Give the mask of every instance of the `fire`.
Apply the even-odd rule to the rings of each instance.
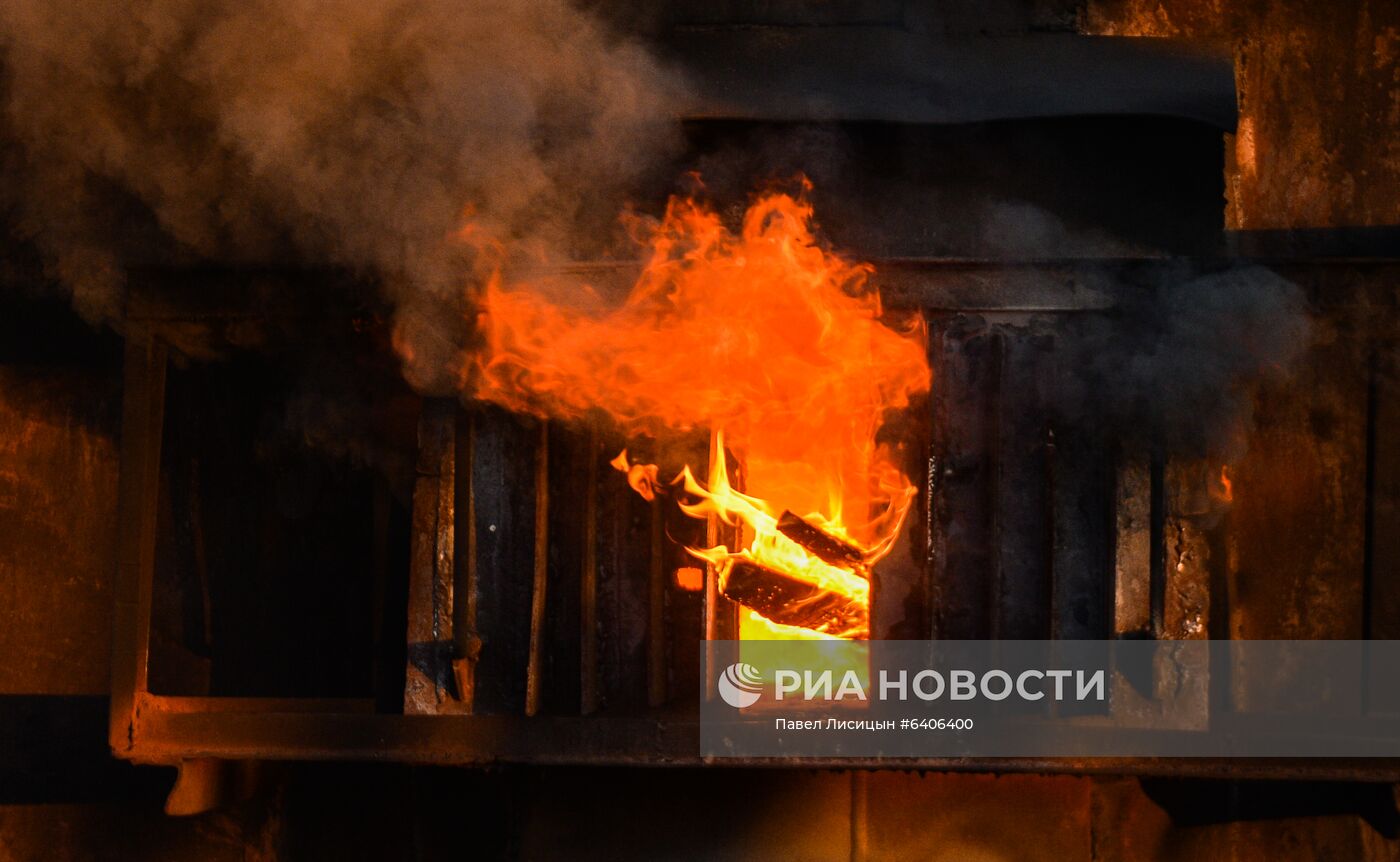
[[[595,305],[547,299],[540,284],[510,282],[499,269],[488,281],[479,299],[478,327],[486,343],[465,371],[476,397],[540,415],[577,419],[600,409],[627,432],[654,436],[712,429],[718,442],[704,482],[686,467],[669,487],[659,482],[657,466],[630,462],[625,451],[612,462],[643,497],[672,493],[686,513],[740,527],[739,547],[698,548],[691,551],[716,567],[721,590],[747,606],[745,634],[826,636],[861,637],[868,631],[869,568],[889,551],[913,497],[913,486],[895,463],[894,451],[875,439],[888,411],[901,409],[930,384],[922,326],[899,331],[886,323],[878,292],[868,285],[873,266],[848,260],[816,242],[811,206],[804,197],[774,192],[760,196],[749,207],[737,232],[729,229],[714,210],[691,198],[672,198],[661,221],[636,228],[650,254],[628,297],[616,308],[597,309],[593,290],[578,284],[573,295]],[[731,483],[726,442],[744,477],[742,491]]]
[[[731,526],[743,525],[752,539],[738,554],[722,546],[710,549],[690,549],[691,553],[716,566],[721,591],[742,603],[743,595],[733,583],[736,568],[747,563],[766,571],[781,573],[816,588],[807,603],[825,595],[838,596],[848,601],[845,612],[819,616],[821,621],[804,627],[788,626],[836,637],[864,637],[868,632],[869,586],[868,575],[857,574],[854,566],[842,567],[825,561],[779,531],[779,521],[766,502],[734,490],[729,481],[722,432],[717,437],[717,450],[707,486],[696,480],[687,466],[677,481],[683,488],[685,495],[698,501],[694,503],[680,502],[680,508],[687,514],[698,519],[713,515]],[[777,626],[783,625],[751,610],[758,618]],[[835,535],[841,526],[826,523],[827,531]],[[907,510],[907,497],[896,506],[902,512]],[[771,634],[786,634],[785,629],[773,629]],[[787,611],[801,611],[790,606]]]
[[[609,462],[612,467],[626,474],[629,486],[645,499],[649,501],[655,500],[657,495],[659,468],[655,465],[637,463],[630,465],[625,448],[616,458]]]
[[[1219,491],[1212,490],[1212,494],[1223,503],[1228,504],[1233,502],[1234,497],[1233,486],[1233,482],[1229,465],[1222,465],[1218,477]]]

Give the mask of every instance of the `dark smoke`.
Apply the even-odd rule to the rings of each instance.
[[[1096,310],[1053,315],[1017,314],[990,318],[1009,344],[1035,340],[1047,346],[1004,374],[1036,377],[1005,383],[1036,395],[1061,427],[1094,444],[1168,448],[1175,456],[1231,461],[1242,456],[1252,419],[1253,390],[1260,381],[1290,375],[1312,341],[1308,299],[1302,288],[1263,266],[1225,263],[1220,242],[1220,190],[1213,186],[1219,146],[1217,132],[1093,125],[1081,134],[1078,122],[1064,125],[1026,124],[890,130],[817,125],[735,128],[696,165],[712,194],[739,200],[756,177],[807,174],[822,235],[856,258],[945,258],[1013,262],[986,281],[1008,291],[1056,297],[1065,291],[1063,271],[1072,269],[1079,296]],[[1119,154],[1143,152],[1143,136],[1159,131],[1194,155],[1180,163]],[[989,322],[970,314],[969,333],[981,332]],[[1061,266],[1020,267],[1027,261],[1075,261]]]
[[[0,5],[0,66],[3,70],[4,205],[22,238],[38,247],[48,274],[63,285],[88,320],[118,323],[123,309],[124,273],[133,265],[215,260],[223,264],[294,260],[304,266],[344,267],[383,283],[421,351],[451,346],[441,320],[457,314],[471,262],[453,236],[469,206],[477,223],[534,256],[564,256],[617,214],[624,189],[669,150],[675,132],[672,117],[681,84],[640,47],[609,32],[596,18],[563,0],[156,0],[130,3],[10,0]]]
[[[1175,454],[1230,462],[1242,457],[1252,420],[1253,389],[1260,381],[1288,377],[1311,342],[1311,322],[1304,290],[1261,265],[1236,265],[1205,272],[1179,263],[1144,267],[1142,271],[1117,274],[1105,284],[1117,300],[1111,311],[1067,316],[1056,332],[1058,356],[1049,389],[1056,412],[1093,438],[1110,443],[1145,446],[1162,445]]]
[[[466,333],[464,291],[474,274],[470,246],[452,239],[469,206],[484,233],[509,241],[511,252],[540,258],[591,257],[606,244],[628,192],[644,186],[649,170],[666,169],[681,140],[673,116],[685,97],[682,81],[641,47],[566,0],[152,0],[123,4],[43,0],[5,0],[0,9],[0,208],[88,320],[121,323],[126,272],[141,265],[285,263],[350,269],[385,286],[423,390],[446,391],[453,383],[433,375],[458,368]],[[805,173],[815,181],[814,203],[826,238],[862,257],[925,255],[1022,258],[1196,253],[1219,226],[1167,211],[1133,234],[1128,216],[1154,206],[1062,213],[1066,189],[1077,189],[1065,161],[1105,135],[1081,136],[1067,127],[938,129],[802,126],[774,129],[721,128],[693,162],[716,198],[741,205],[764,180]],[[1239,421],[1249,379],[1288,366],[1308,343],[1305,303],[1298,289],[1264,269],[1235,269],[1211,274],[1158,270],[1138,281],[1109,278],[1115,311],[1074,317],[1060,335],[1052,395],[1062,413],[1110,429],[1153,429],[1192,449],[1217,450]],[[301,401],[287,420],[316,439],[339,437],[357,418]],[[1124,173],[1114,168],[1074,200],[1110,200]],[[1124,195],[1130,201],[1161,201],[1177,183],[1173,175]],[[1208,214],[1218,220],[1218,192],[1207,189]],[[1021,187],[1041,190],[1034,200],[1016,196]],[[1182,236],[1154,229],[1186,223]]]

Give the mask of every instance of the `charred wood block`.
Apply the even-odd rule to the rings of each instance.
[[[755,611],[773,622],[832,633],[861,637],[868,627],[868,612],[863,602],[747,560],[738,559],[731,562],[721,584],[721,590],[726,597]]]
[[[853,569],[855,573],[868,578],[868,574],[864,568],[864,554],[862,550],[823,530],[790,511],[784,511],[778,521],[777,526],[778,531],[823,561],[839,567]]]

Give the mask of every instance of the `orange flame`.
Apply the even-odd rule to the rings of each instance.
[[[1218,478],[1219,486],[1220,490],[1212,494],[1224,503],[1232,503],[1234,495],[1233,490],[1233,482],[1229,465],[1222,465],[1220,471]]]
[[[778,531],[778,519],[765,501],[737,492],[729,483],[722,431],[717,438],[717,451],[708,480],[708,487],[697,481],[687,466],[678,479],[687,495],[700,501],[694,504],[680,503],[681,510],[692,517],[704,518],[712,514],[731,526],[743,525],[754,538],[740,552],[732,553],[724,546],[708,549],[687,549],[694,555],[716,566],[721,590],[725,591],[734,563],[744,560],[784,573],[833,593],[848,597],[868,611],[854,622],[843,626],[819,625],[813,631],[837,637],[864,637],[868,631],[869,580],[851,570],[823,561]],[[825,522],[826,531],[845,536],[839,525]],[[907,507],[908,497],[898,503],[901,518]]]
[[[887,411],[903,408],[930,383],[922,328],[899,332],[884,323],[879,294],[867,285],[874,267],[850,261],[820,246],[813,235],[811,207],[804,197],[770,192],[751,204],[737,233],[729,230],[716,212],[691,199],[671,199],[661,221],[643,232],[650,256],[627,299],[616,309],[590,313],[520,284],[508,285],[499,272],[485,284],[478,323],[486,345],[468,369],[477,397],[517,410],[571,419],[600,409],[629,432],[658,436],[708,427],[723,433],[744,471],[746,494],[730,486],[722,443],[703,484],[687,468],[677,479],[686,513],[742,526],[748,543],[735,553],[724,547],[692,551],[720,568],[721,586],[733,560],[750,559],[817,586],[868,603],[869,582],[858,572],[824,562],[777,530],[777,514],[789,509],[825,532],[863,550],[871,564],[889,551],[915,492],[888,449],[875,441]],[[651,500],[658,491],[656,466],[629,463],[625,451],[612,463],[639,493]],[[579,285],[579,296],[597,297],[590,287]],[[864,633],[848,630],[827,633],[848,636]]]
[[[610,466],[626,474],[629,486],[645,499],[651,501],[656,500],[656,490],[659,484],[658,477],[658,469],[657,465],[641,464],[630,464],[625,449],[609,462]]]

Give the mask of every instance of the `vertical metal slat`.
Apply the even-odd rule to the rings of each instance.
[[[665,570],[664,517],[659,498],[651,502],[648,610],[649,614],[647,636],[648,704],[654,708],[665,702],[667,694],[665,611]]]
[[[580,707],[582,714],[593,713],[598,707],[598,624],[597,599],[598,567],[597,563],[598,479],[598,463],[600,455],[600,446],[596,430],[590,429],[587,440],[583,516],[583,532],[580,579]]]
[[[472,412],[459,412],[457,421],[454,507],[455,559],[453,574],[453,630],[454,652],[453,668],[458,695],[465,713],[473,711],[475,702],[476,672],[482,644],[477,628],[477,612],[479,593],[476,522],[476,493],[474,477],[476,436],[476,415]]]
[[[539,424],[539,438],[536,451],[533,583],[531,598],[529,644],[526,679],[525,714],[531,717],[539,712],[542,694],[541,675],[546,603],[548,542],[548,490],[549,422],[542,420]]]

